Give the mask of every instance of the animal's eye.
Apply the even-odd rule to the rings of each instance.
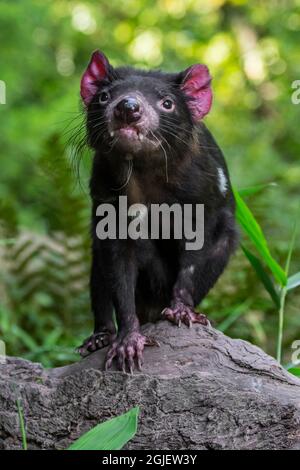
[[[170,99],[165,99],[162,103],[163,108],[167,110],[172,110],[174,107],[174,102]]]
[[[102,92],[99,97],[99,102],[102,104],[104,104],[109,100],[109,96],[107,92]]]

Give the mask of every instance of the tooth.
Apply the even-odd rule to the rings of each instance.
[[[141,133],[139,133],[139,137],[138,135],[140,141],[143,141],[144,135]]]
[[[111,131],[110,134],[111,137],[114,137],[114,131]]]

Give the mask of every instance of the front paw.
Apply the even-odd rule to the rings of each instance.
[[[87,356],[93,352],[99,349],[101,349],[107,346],[111,343],[114,338],[114,337],[109,331],[105,330],[101,331],[93,334],[84,341],[81,346],[79,346],[76,350],[82,357],[86,357]]]
[[[112,344],[108,351],[105,364],[105,369],[108,370],[112,365],[113,360],[116,359],[118,369],[124,372],[129,371],[132,375],[135,365],[141,372],[143,361],[144,346],[160,346],[154,339],[147,337],[135,330],[124,335],[120,335]]]
[[[162,311],[162,316],[166,319],[180,327],[182,322],[189,327],[191,327],[193,323],[198,323],[204,325],[209,325],[209,321],[205,315],[200,313],[195,312],[191,307],[186,305],[182,302],[178,301],[174,305],[173,307],[167,308]]]

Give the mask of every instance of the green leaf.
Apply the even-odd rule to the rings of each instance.
[[[20,398],[16,399],[17,407],[19,420],[20,430],[21,433],[23,450],[27,450],[27,441],[25,423],[23,409]]]
[[[295,245],[298,231],[299,223],[299,219],[300,205],[298,211],[298,216],[296,220],[290,244],[288,255],[287,257],[286,268],[285,273],[286,271],[287,277],[289,274],[290,266],[292,255]],[[287,285],[286,287],[287,291],[291,290],[299,286],[300,284],[300,272],[299,272],[287,278]]]
[[[71,445],[67,450],[119,450],[136,434],[139,411],[139,407],[135,407],[126,413],[122,415],[107,421],[96,426],[82,436]]]
[[[256,272],[258,277],[271,297],[276,307],[279,308],[280,306],[280,298],[276,290],[272,279],[266,271],[263,265],[259,259],[244,246],[242,244],[242,248],[246,256]]]
[[[282,353],[283,329],[284,327],[284,321],[285,307],[286,297],[288,292],[287,285],[281,289],[280,296],[279,320],[278,330],[277,347],[277,359],[279,363],[281,363]],[[292,234],[291,240],[289,244],[289,248],[286,262],[285,271],[287,277],[288,277],[290,269],[291,260],[296,240],[299,221],[298,223],[299,218],[297,218],[294,227]],[[299,213],[300,205],[298,211]]]
[[[287,283],[287,290],[291,290],[299,286],[300,286],[300,272],[297,273],[289,277]]]
[[[295,376],[300,377],[300,368],[295,367],[293,368],[288,369],[288,372]]]
[[[235,189],[234,193],[236,201],[236,215],[237,219],[245,232],[249,237],[252,242],[255,246],[264,261],[270,269],[278,283],[282,286],[285,286],[287,282],[287,277],[285,272],[271,255],[266,240],[262,231],[259,225],[248,207],[239,194]]]
[[[263,184],[245,188],[239,189],[239,194],[241,197],[245,197],[253,195],[259,193],[268,188],[271,187],[277,186],[277,184],[273,182],[265,184]]]
[[[287,277],[289,275],[291,260],[293,252],[295,246],[298,229],[299,224],[299,220],[297,217],[292,234],[291,240],[289,246],[288,254],[287,257],[285,271]],[[300,210],[300,206],[298,212],[298,214]]]

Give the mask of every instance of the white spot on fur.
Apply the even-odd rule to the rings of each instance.
[[[222,168],[218,168],[218,170],[219,186],[220,192],[224,195],[225,195],[228,189],[228,182],[224,172]]]

